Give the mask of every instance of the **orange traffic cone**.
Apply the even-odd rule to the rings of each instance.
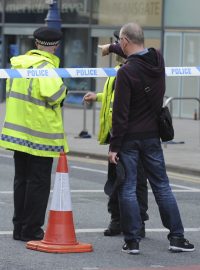
[[[90,244],[77,242],[74,227],[73,221],[73,217],[71,203],[71,199],[69,183],[68,172],[68,166],[66,157],[65,153],[61,153],[58,162],[55,181],[52,200],[49,215],[47,228],[44,236],[43,240],[39,241],[30,241],[26,244],[26,248],[41,251],[55,253],[82,252],[92,252],[92,245]]]

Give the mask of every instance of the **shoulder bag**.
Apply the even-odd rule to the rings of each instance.
[[[162,142],[165,142],[170,141],[174,139],[174,130],[172,121],[172,117],[170,112],[167,106],[163,106],[159,112],[155,111],[153,103],[150,96],[151,88],[150,86],[146,86],[148,87],[143,87],[145,93],[146,99],[152,112],[156,115],[158,121],[159,133]],[[141,77],[141,81],[144,85],[145,81],[141,74],[139,75]]]

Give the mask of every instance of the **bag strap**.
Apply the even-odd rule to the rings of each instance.
[[[147,102],[151,111],[152,112],[158,117],[159,112],[156,112],[156,110],[154,108],[152,100],[149,95],[152,90],[151,87],[146,84],[146,79],[145,81],[143,74],[142,76],[142,71],[141,73],[139,70],[138,75],[141,81],[143,90],[144,91]]]

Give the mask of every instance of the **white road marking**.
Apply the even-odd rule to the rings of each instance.
[[[13,191],[0,191],[0,194],[13,194]]]
[[[11,155],[4,154],[0,154],[0,157],[9,158],[9,159],[13,159],[13,156]]]
[[[99,268],[97,267],[83,267],[82,270],[99,270]]]
[[[75,229],[75,232],[78,233],[103,233],[105,229],[106,228],[89,228],[87,229]],[[145,231],[148,232],[169,232],[169,230],[164,228],[154,228],[150,229],[146,228]],[[200,232],[200,228],[184,228],[184,231],[187,232]],[[12,235],[13,232],[11,231],[0,231],[0,235]]]
[[[175,193],[199,193],[200,191],[200,189],[191,189],[189,188],[188,190],[184,189],[183,190],[181,189],[173,189],[171,190]],[[81,190],[75,189],[77,190],[71,190],[71,193],[104,193],[104,190]],[[11,195],[13,194],[13,191],[0,191],[0,194],[4,194]],[[152,193],[152,190],[148,190],[148,193]],[[52,193],[53,191],[54,190],[49,191]]]
[[[99,233],[104,231],[105,229],[106,228],[101,229],[103,228],[99,228],[95,229],[76,229],[75,231],[78,233],[96,233],[100,232]],[[164,228],[153,228],[151,229],[145,228],[145,231],[148,232],[169,232],[169,230]],[[200,232],[200,227],[198,228],[184,228],[184,231],[187,232]]]
[[[182,192],[200,192],[200,189],[194,188],[189,187],[184,185],[170,184],[172,187],[176,187],[181,189],[173,189],[173,192],[181,193]],[[88,167],[75,166],[73,165],[69,167],[71,168],[84,171],[99,173],[103,174],[107,174],[107,171],[103,170],[87,168]],[[71,190],[71,193],[102,193],[105,191],[101,190]],[[189,181],[192,179],[199,179],[199,178],[191,176],[184,175],[184,180],[188,179]],[[13,194],[13,191],[0,191],[0,194]],[[0,154],[0,157],[14,158],[12,156],[8,155]],[[174,177],[183,177],[183,175],[173,173]],[[152,192],[150,188],[149,191],[150,194]],[[200,181],[199,182],[200,184]]]
[[[192,175],[181,174],[179,173],[167,172],[167,173],[169,177],[169,178],[178,180],[182,181],[180,180],[192,181],[198,183],[200,183],[200,177]]]
[[[95,172],[105,174],[107,174],[107,171],[100,170],[88,168],[76,166],[70,166],[70,168],[81,170],[86,171]]]
[[[184,193],[191,193],[200,192],[200,189],[193,188],[183,185],[181,185],[171,184],[172,187],[178,188],[180,189],[173,189],[173,192]],[[168,173],[169,177],[175,179],[179,178],[180,179],[190,181],[194,180],[198,183],[200,183],[200,179],[198,177],[179,174],[177,173]],[[76,233],[102,233],[106,229],[104,228],[90,228],[86,229],[75,229]],[[86,171],[99,173],[103,174],[107,174],[107,171],[103,170],[92,169],[90,168],[75,166],[70,166],[70,168]],[[104,193],[104,191],[102,190],[94,190],[90,189],[92,190],[71,190],[71,193]],[[146,228],[147,233],[148,232],[168,232],[168,230],[164,228],[154,228],[150,229]],[[200,232],[200,228],[184,228],[185,233],[186,232]],[[0,231],[0,235],[12,235],[13,231]],[[12,158],[14,157],[12,155],[0,154],[0,157],[13,159]],[[0,194],[13,194],[13,191],[0,191]],[[153,192],[149,188],[149,193]],[[89,268],[85,268],[85,270],[89,270]],[[1,205],[4,202],[0,202]],[[90,268],[92,269],[90,270],[94,269],[96,268]]]
[[[197,191],[199,190],[195,188],[191,188],[187,186],[174,184],[170,183],[170,187],[171,186],[179,188],[182,188],[188,190],[197,190]]]
[[[196,176],[190,175],[188,175],[176,173],[167,172],[168,175],[170,179],[174,179],[178,180],[177,179],[189,181],[193,181],[197,183],[200,183],[200,178]],[[92,169],[90,168],[78,166],[71,165],[73,166],[70,166],[70,168],[80,170],[94,172],[105,174],[107,174],[107,171],[103,170]]]
[[[196,193],[200,192],[200,189],[196,189],[186,190],[180,190],[172,189],[173,193],[191,193],[189,192],[193,193],[198,192]]]
[[[189,175],[181,173],[169,171],[167,171],[168,176],[172,179],[177,179],[184,180],[188,181],[188,180],[199,183],[200,181],[200,177],[192,175]],[[91,164],[101,164],[107,166],[108,162],[107,160],[102,160],[91,158],[79,157],[72,156],[68,156],[68,159],[72,161],[78,161]]]
[[[172,179],[177,179],[196,182],[196,183],[200,183],[200,177],[191,175],[188,175],[179,173],[169,172],[171,171],[167,172],[168,176]],[[100,160],[94,159],[89,159],[78,157],[69,156],[68,159],[74,161],[81,161],[86,163],[99,164],[97,165],[101,164],[107,166],[107,161]],[[84,167],[74,166],[73,165],[69,167],[71,168],[88,171],[97,172],[104,174],[107,174],[107,171],[99,170],[92,169]],[[13,155],[6,154],[2,154],[1,152],[0,157],[2,157],[12,159],[13,159]]]
[[[166,266],[158,265],[150,265],[151,268],[164,268]]]

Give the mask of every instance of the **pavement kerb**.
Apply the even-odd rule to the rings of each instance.
[[[185,174],[187,175],[200,177],[200,170],[197,170],[188,168],[184,168],[179,166],[175,166],[170,164],[166,164],[166,167],[167,171],[168,171],[181,174]]]
[[[70,151],[68,154],[70,156],[82,157],[94,159],[98,160],[102,160],[106,161],[108,158],[109,157],[103,154],[98,154],[86,152],[82,152],[71,150]]]
[[[99,160],[107,161],[108,158],[107,155],[103,154],[97,154],[88,152],[71,150],[70,151],[68,154],[68,156],[72,156],[77,157],[87,158]],[[193,169],[189,168],[185,168],[180,166],[175,166],[171,164],[166,164],[166,169],[171,172],[195,176],[200,177],[200,170]],[[0,154],[6,154],[10,153],[12,156],[12,151],[11,151],[4,149],[0,149]]]
[[[183,174],[195,176],[200,177],[200,170],[193,169],[189,168],[185,168],[180,166],[175,166],[170,164],[166,164],[166,169],[171,172]],[[70,150],[69,154],[67,155],[71,156],[82,157],[94,159],[101,160],[105,160],[105,162],[108,158],[107,155],[101,154],[96,154],[87,152],[83,152]]]

